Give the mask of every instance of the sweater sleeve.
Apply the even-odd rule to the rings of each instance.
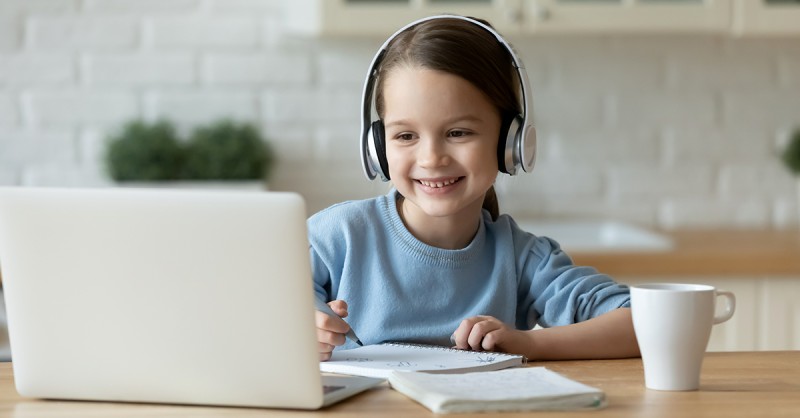
[[[331,277],[330,272],[319,254],[311,244],[309,248],[310,254],[313,282],[316,299],[327,303],[332,300]]]
[[[310,259],[314,289],[317,299],[326,302],[333,300],[338,288],[338,279],[341,275],[341,256],[342,248],[341,237],[343,233],[340,229],[341,223],[330,221],[337,216],[331,213],[340,205],[335,205],[320,212],[309,218],[307,223],[308,231]]]
[[[567,325],[587,320],[621,307],[630,306],[629,287],[617,283],[608,276],[597,272],[595,268],[574,265],[570,257],[562,251],[558,243],[546,237],[536,237],[528,234],[529,240],[525,246],[520,265],[520,293],[517,328],[529,329],[538,324],[544,327]]]

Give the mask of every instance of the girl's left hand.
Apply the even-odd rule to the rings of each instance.
[[[453,335],[454,343],[456,348],[477,351],[498,351],[514,353],[521,353],[525,351],[527,345],[529,345],[527,333],[525,331],[517,330],[508,326],[499,320],[491,316],[477,316],[463,320]]]

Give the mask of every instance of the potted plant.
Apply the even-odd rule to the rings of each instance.
[[[183,151],[175,130],[172,124],[166,121],[160,121],[152,123],[136,120],[128,123],[117,133],[110,137],[105,155],[107,168],[111,178],[118,182],[135,181],[174,181],[180,177],[180,168],[182,164]]]
[[[208,125],[195,128],[187,140],[180,139],[170,121],[160,121],[153,123],[134,121],[125,125],[121,132],[109,138],[105,154],[107,169],[112,179],[124,185],[159,187],[264,189],[275,160],[273,150],[252,124],[244,122],[239,123],[229,120],[221,120]]]
[[[782,160],[795,177],[797,185],[798,222],[800,222],[800,127],[791,134],[786,147],[783,151],[781,155]]]
[[[183,171],[183,178],[203,180],[239,181],[268,179],[274,160],[274,155],[268,143],[264,141],[258,131],[253,125],[246,123],[238,123],[228,120],[222,120],[213,124],[195,129],[186,144]]]

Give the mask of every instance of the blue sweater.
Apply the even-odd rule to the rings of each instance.
[[[463,319],[477,315],[490,315],[518,329],[532,329],[537,323],[544,327],[572,324],[592,318],[617,308],[629,305],[629,289],[592,268],[575,266],[555,241],[545,237],[538,237],[520,229],[510,216],[502,215],[494,222],[485,210],[478,231],[468,247],[456,251],[433,247],[418,240],[407,230],[396,209],[397,192],[393,190],[387,195],[367,200],[337,204],[312,216],[308,223],[313,278],[317,298],[327,301],[341,299],[347,302],[349,315],[346,319],[364,344],[397,341],[449,345],[449,338]],[[354,343],[349,340],[343,348],[354,348]]]

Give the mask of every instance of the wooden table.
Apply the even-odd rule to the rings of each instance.
[[[600,411],[505,413],[500,416],[509,418],[522,416],[567,418],[579,417],[800,417],[800,351],[751,352],[709,353],[705,358],[700,391],[682,392],[662,392],[644,389],[641,359],[546,362],[530,364],[536,366],[545,366],[569,377],[602,389],[607,393],[608,406]],[[302,411],[111,403],[49,401],[21,398],[14,389],[12,368],[8,362],[0,365],[0,416],[27,417],[204,417],[306,417],[327,416],[354,417],[414,417],[435,416],[426,409],[384,385],[320,411]],[[494,414],[461,414],[452,416],[488,418]]]

